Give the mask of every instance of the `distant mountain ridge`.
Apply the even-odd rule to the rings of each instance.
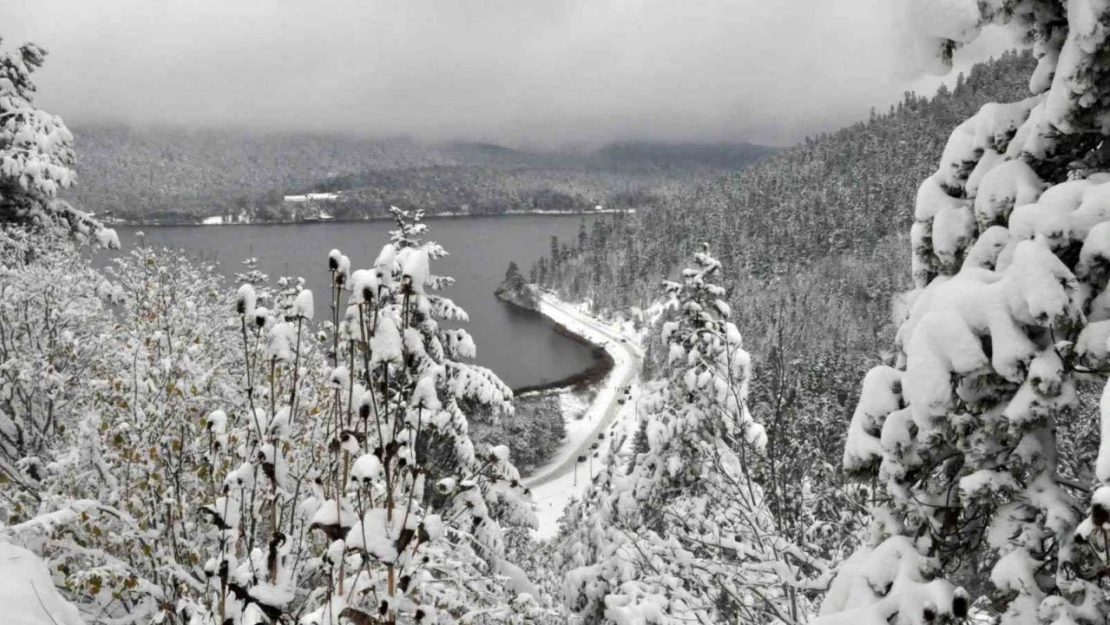
[[[389,205],[426,209],[429,213],[460,212],[487,214],[516,210],[587,211],[598,205],[636,208],[651,200],[660,190],[743,167],[772,152],[772,148],[749,144],[704,144],[628,143],[610,145],[593,151],[533,151],[475,142],[425,143],[406,138],[372,139],[321,134],[267,134],[235,130],[194,130],[168,127],[138,128],[116,125],[92,125],[72,127],[78,148],[78,185],[68,198],[81,209],[134,222],[193,223],[214,215],[231,220],[286,221],[301,219],[304,215],[282,201],[282,196],[315,191],[344,192],[340,202],[326,210],[339,219],[366,219],[385,215]]]
[[[909,93],[887,112],[874,112],[869,119],[776,152],[742,170],[670,190],[651,209],[618,219],[598,220],[583,242],[563,242],[532,267],[534,280],[572,301],[591,300],[600,311],[615,311],[647,306],[659,296],[659,280],[674,275],[685,259],[704,242],[727,271],[725,282],[732,310],[743,323],[757,357],[767,357],[786,323],[809,356],[858,362],[887,347],[893,338],[892,309],[894,294],[910,288],[907,233],[914,217],[915,198],[920,182],[936,170],[936,164],[953,129],[988,102],[1013,102],[1029,97],[1028,78],[1037,62],[1030,53],[1009,52],[994,60],[976,65],[951,88],[942,86],[931,98]],[[829,389],[824,399],[840,397]]]
[[[549,286],[567,289],[570,299],[590,298],[604,308],[619,309],[649,302],[656,296],[658,279],[681,265],[686,255],[702,241],[709,243],[714,255],[728,267],[734,283],[795,277],[804,271],[819,271],[834,256],[858,262],[872,254],[909,253],[897,238],[908,232],[919,182],[931,174],[952,130],[987,102],[1011,102],[1029,97],[1028,77],[1036,62],[1030,53],[1008,52],[993,60],[975,65],[966,76],[960,74],[953,88],[942,86],[931,98],[909,93],[887,112],[873,112],[869,119],[776,151],[748,167],[695,184],[673,189],[650,211],[610,223],[581,250],[567,250],[571,258],[555,260],[561,271],[545,274]],[[885,270],[888,264],[871,266],[871,270]],[[836,280],[845,282],[844,271]]]

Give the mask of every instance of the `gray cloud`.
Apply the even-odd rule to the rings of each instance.
[[[462,138],[516,143],[589,142],[625,138],[743,140],[781,144],[864,117],[871,106],[891,102],[918,79],[897,2],[889,0],[4,0],[0,5],[0,33],[7,47],[31,39],[52,52],[38,79],[41,105],[75,123],[96,120],[281,129],[345,131],[374,135],[409,134],[427,138]],[[999,36],[992,36],[966,50],[963,58],[974,59],[1001,48]]]

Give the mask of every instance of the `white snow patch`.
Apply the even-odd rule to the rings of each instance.
[[[32,552],[12,544],[0,542],[0,592],[0,604],[3,608],[3,622],[7,625],[84,625],[78,610],[58,594],[46,564]]]

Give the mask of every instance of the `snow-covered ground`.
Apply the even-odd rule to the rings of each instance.
[[[575,333],[596,344],[603,346],[614,360],[614,366],[583,417],[566,423],[567,436],[550,461],[525,480],[525,485],[531,489],[539,521],[538,536],[544,538],[554,535],[558,528],[557,522],[563,510],[572,497],[580,496],[593,474],[602,466],[611,453],[623,453],[630,445],[631,433],[635,428],[635,401],[638,395],[638,378],[641,367],[642,353],[635,336],[628,329],[604,323],[588,315],[582,307],[564,303],[544,293],[540,301],[540,312]],[[578,464],[579,456],[585,456],[588,461]],[[630,387],[630,395],[624,392],[625,387]]]
[[[47,566],[34,553],[12,544],[0,541],[0,610],[3,614],[0,621],[6,625],[79,625],[83,623],[76,608],[64,600],[56,590]]]

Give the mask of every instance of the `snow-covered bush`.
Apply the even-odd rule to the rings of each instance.
[[[219,295],[211,272],[198,269],[178,255],[136,249],[106,275],[89,268],[87,258],[58,236],[43,231],[30,239],[38,253],[29,263],[20,249],[6,246],[3,256],[4,288],[0,289],[1,369],[0,397],[0,477],[6,495],[0,503],[0,532],[47,557],[58,582],[90,614],[88,621],[146,622],[192,585],[202,586],[193,569],[205,552],[195,534],[195,504],[207,490],[203,416],[212,407],[234,401],[239,394],[233,369],[225,365],[224,346],[234,335],[219,325],[217,312],[226,308],[226,297]]]
[[[506,559],[502,523],[534,525],[524,489],[503,445],[477,451],[468,434],[466,408],[479,404],[510,415],[512,392],[490,371],[464,361],[474,356],[474,344],[465,330],[440,328],[439,321],[467,321],[466,313],[435,291],[453,281],[430,273],[431,262],[447,255],[439,245],[421,240],[427,228],[416,215],[397,210],[398,227],[372,268],[353,271],[346,256],[334,249],[327,260],[332,279],[329,334],[310,331],[316,311],[313,293],[287,281],[265,309],[255,288],[245,283],[238,292],[237,308],[247,375],[246,403],[231,417],[222,412],[209,416],[216,455],[223,458],[220,486],[203,508],[212,519],[216,541],[204,569],[210,577],[209,591],[180,606],[194,624],[231,622],[250,625],[286,614],[305,624],[424,622],[517,623],[537,611],[536,591],[522,571]]]
[[[831,576],[826,565],[776,533],[775,524],[760,487],[752,478],[751,463],[766,443],[766,434],[747,409],[751,362],[724,298],[724,289],[713,283],[722,266],[704,250],[694,256],[694,266],[683,271],[683,282],[664,284],[671,304],[677,308],[677,319],[663,324],[662,337],[669,350],[667,377],[649,386],[638,404],[646,449],[627,472],[623,464],[611,463],[600,472],[583,502],[569,507],[561,540],[567,607],[586,622],[642,623],[725,622],[803,622],[811,611],[802,590],[822,587]]]
[[[348,260],[336,251],[329,262],[333,280],[331,321],[319,324],[313,295],[299,281],[284,278],[272,289],[253,271],[234,298],[223,292],[212,272],[172,253],[137,248],[100,276],[67,239],[43,233],[33,237],[38,254],[30,261],[16,247],[4,247],[0,305],[0,537],[27,546],[47,560],[58,584],[82,610],[88,623],[265,623],[277,618],[305,623],[374,622],[513,622],[537,613],[536,592],[521,570],[506,559],[502,523],[530,526],[534,520],[523,488],[503,446],[476,450],[467,433],[466,410],[481,404],[510,415],[512,393],[490,371],[466,362],[475,352],[466,330],[441,328],[438,320],[465,321],[465,312],[432,291],[451,282],[429,273],[430,263],[446,254],[438,245],[419,241],[426,228],[399,212],[400,226],[372,269],[351,272]]]
[[[843,456],[846,471],[879,484],[872,539],[843,566],[821,608],[821,623],[878,622],[916,623],[966,617],[975,610],[999,615],[1003,623],[1099,623],[1107,618],[1106,486],[1110,481],[1110,405],[1103,401],[1102,447],[1093,468],[1081,458],[1061,458],[1061,448],[1083,450],[1074,440],[1059,441],[1057,433],[1090,430],[1072,422],[1090,412],[1078,403],[1085,385],[1104,384],[1107,367],[1107,261],[1110,257],[1110,160],[1102,147],[1109,132],[1110,4],[1100,0],[997,2],[912,2],[925,32],[936,39],[941,62],[989,22],[1015,27],[1031,42],[1039,63],[1029,83],[1034,96],[1011,104],[989,104],[953,131],[936,173],[920,185],[912,231],[914,291],[896,340],[899,356],[895,367],[876,367],[866,376]]]

